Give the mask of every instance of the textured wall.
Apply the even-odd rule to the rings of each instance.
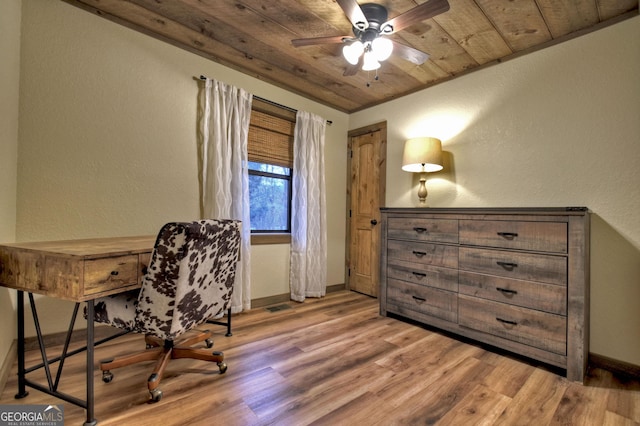
[[[20,59],[20,35],[21,1],[0,2],[0,70],[0,242],[13,242],[15,238],[18,130],[19,83]],[[14,311],[13,292],[0,287],[0,368],[5,361],[12,342],[15,338],[16,330],[16,324]]]
[[[312,112],[334,122],[326,132],[326,159],[336,169],[327,174],[327,188],[342,188],[327,194],[329,259],[328,285],[344,283],[345,200],[347,115],[318,104],[98,17],[60,1],[25,0],[23,9],[18,190],[17,237],[19,241],[106,236],[152,234],[166,221],[197,219],[199,212],[196,143],[196,104],[198,84],[193,77],[203,74],[243,88],[257,95],[294,108]],[[272,249],[256,249],[252,257],[252,298],[288,293],[289,256],[286,245]],[[43,301],[51,313],[55,318],[56,302]]]
[[[635,40],[640,40],[640,16],[615,25],[499,65],[493,66],[386,104],[351,115],[349,128],[354,129],[382,120],[388,123],[387,206],[412,206],[416,203],[417,180],[400,168],[404,141],[410,137],[433,135],[441,138],[448,162],[444,171],[430,175],[427,185],[429,192],[428,202],[432,207],[537,206],[588,206],[592,212],[591,267],[591,352],[640,365],[640,190],[640,50]]]
[[[25,0],[22,17],[17,239],[27,240],[152,233],[165,221],[191,218],[197,211],[194,134],[196,85],[191,76],[206,74],[294,108],[305,109],[334,121],[327,131],[329,253],[328,284],[343,283],[347,120],[351,129],[386,120],[388,124],[387,206],[412,206],[417,183],[412,176],[399,170],[402,145],[406,138],[428,134],[442,137],[450,163],[444,172],[435,175],[428,181],[430,203],[435,206],[539,206],[584,205],[592,209],[592,352],[640,365],[640,316],[636,304],[640,300],[639,151],[640,86],[637,81],[640,59],[636,41],[640,36],[640,18],[636,18],[562,44],[460,78],[350,117],[134,32],[57,1]],[[288,263],[279,250],[257,250],[252,259],[257,298],[282,293],[282,283],[288,281]],[[55,328],[56,308],[51,307],[49,321]]]

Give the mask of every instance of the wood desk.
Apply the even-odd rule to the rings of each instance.
[[[111,294],[115,294],[140,287],[144,269],[148,264],[155,241],[155,236],[142,236],[61,241],[33,242],[0,245],[0,285],[18,290],[18,371],[19,381],[17,398],[27,397],[26,385],[84,408],[87,414],[85,425],[95,425],[93,377],[94,359],[94,346],[105,341],[94,342],[94,299]],[[34,293],[76,302],[70,323],[64,348],[60,357],[50,358],[46,355],[34,299]],[[65,357],[73,355],[86,349],[87,358],[86,367],[86,400],[82,400],[57,390]],[[28,293],[43,360],[41,365],[25,369],[24,344],[24,292]],[[85,348],[69,352],[68,347],[80,302],[85,302],[87,307],[87,339]],[[45,368],[48,384],[44,385],[27,379],[26,374],[40,368]],[[59,361],[55,382],[51,376],[50,365]]]
[[[111,294],[118,293],[139,287],[144,268],[148,265],[155,240],[155,236],[141,236],[59,241],[33,242],[0,245],[0,285],[22,291],[78,302],[82,302]]]

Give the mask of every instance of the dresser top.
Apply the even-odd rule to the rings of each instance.
[[[404,213],[431,213],[435,214],[444,213],[471,214],[525,214],[566,215],[584,215],[589,212],[587,207],[576,207],[460,207],[442,208],[420,207],[380,207],[381,212]]]

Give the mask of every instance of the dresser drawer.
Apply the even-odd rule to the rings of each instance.
[[[137,285],[138,281],[138,255],[126,255],[128,256],[113,257],[89,260],[85,262],[84,280],[85,290],[85,294],[95,294],[110,290],[114,288],[119,288],[128,285]]]
[[[552,314],[463,295],[459,295],[459,312],[458,321],[461,326],[484,332],[496,336],[562,355],[566,355],[566,339],[567,327],[566,318],[561,316]]]
[[[559,222],[509,221],[459,220],[459,238],[460,244],[537,251],[559,253],[567,253],[568,248],[567,239],[567,223]]]
[[[458,298],[457,293],[442,290],[393,279],[388,279],[387,296],[387,303],[391,305],[397,305],[413,311],[418,312],[449,321],[456,322],[457,318],[458,305]]]
[[[388,229],[387,231],[389,239],[399,239],[419,241],[428,241],[454,243],[458,243],[458,221],[447,219],[436,219],[413,217],[414,218],[404,217],[400,218],[396,217],[392,217],[388,219]]]
[[[566,316],[567,306],[567,298],[566,287],[557,285],[519,280],[463,271],[459,272],[459,293],[467,295],[547,312]]]
[[[387,246],[387,254],[390,261],[394,259],[418,263],[425,265],[429,265],[453,268],[458,268],[458,246],[453,246],[406,241],[389,240]]]
[[[559,285],[567,285],[567,258],[562,256],[536,254],[487,249],[459,247],[459,267],[463,270],[488,274],[523,280],[541,282]]]
[[[422,264],[393,259],[388,263],[387,274],[388,278],[405,281],[420,285],[428,286],[450,291],[458,291],[458,270],[454,269],[431,266]]]

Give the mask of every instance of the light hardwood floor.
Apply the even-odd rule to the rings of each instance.
[[[640,381],[621,379],[604,370],[592,369],[585,386],[569,382],[556,372],[507,354],[500,354],[406,322],[379,316],[377,300],[356,293],[341,291],[303,303],[287,302],[283,309],[272,312],[264,307],[233,316],[233,337],[224,337],[224,327],[210,326],[216,332],[214,349],[223,350],[229,367],[226,374],[220,375],[216,366],[193,360],[173,360],[162,383],[163,399],[155,404],[148,403],[146,381],[151,363],[114,370],[115,378],[110,384],[102,383],[99,370],[95,372],[96,416],[100,425],[384,425],[407,424],[474,425],[640,425]],[[0,404],[59,404],[63,402],[32,389],[28,398],[17,400],[13,398],[17,388],[15,366],[1,396]],[[83,354],[67,361],[61,387],[81,397],[84,391]],[[142,336],[128,335],[96,348],[96,360],[144,347]],[[84,410],[65,402],[65,425],[81,425],[85,418]],[[36,360],[39,354],[31,350],[28,360]]]

